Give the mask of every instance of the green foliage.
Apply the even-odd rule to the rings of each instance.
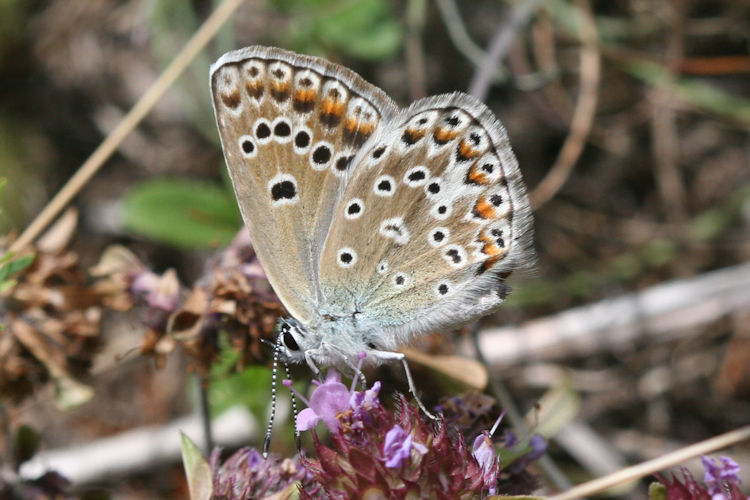
[[[674,79],[669,69],[662,65],[644,60],[642,61],[633,61],[625,66],[625,70],[637,78],[642,80],[649,85],[666,88],[677,97],[690,104],[710,113],[737,121],[745,126],[750,125],[750,100],[743,97],[732,95],[710,84],[695,78],[682,77]]]
[[[211,383],[209,387],[209,399],[211,407],[211,415],[217,416],[231,407],[239,404],[248,408],[258,420],[263,420],[268,406],[268,397],[271,386],[271,371],[265,366],[251,366],[240,372],[234,371],[240,355],[223,339],[219,359],[213,364],[211,372]]]
[[[689,228],[689,236],[696,240],[704,242],[712,240],[718,237],[725,231],[730,228],[732,223],[741,215],[744,207],[750,204],[750,184],[746,184],[738,189],[720,204],[711,208],[700,214],[691,220]]]
[[[199,17],[195,10],[194,3],[177,0],[162,0],[146,4],[151,8],[148,12],[149,46],[151,54],[162,68],[166,68],[198,28],[200,24]],[[209,67],[214,56],[203,50],[195,59],[170,91],[179,104],[179,108],[192,125],[208,140],[218,145],[218,137],[211,107],[211,99],[207,80]],[[232,23],[227,23],[217,34],[215,45],[215,53],[220,54],[236,47]],[[214,0],[212,10],[219,4],[220,0]]]
[[[13,465],[16,467],[30,459],[35,455],[39,448],[41,440],[40,435],[31,427],[27,425],[21,425],[16,429],[13,442]]]
[[[4,53],[6,49],[12,50],[14,44],[18,43],[23,36],[31,14],[33,11],[33,3],[23,0],[0,0],[0,53]]]
[[[0,293],[16,285],[16,280],[12,277],[19,273],[32,264],[35,258],[35,254],[29,254],[16,258],[14,253],[8,253],[1,257],[0,258]]]
[[[234,196],[217,184],[183,179],[159,179],[145,182],[131,189],[124,199],[126,229],[163,243],[186,248],[204,248],[228,244],[235,235],[242,223]]]
[[[402,30],[387,1],[383,0],[273,0],[276,6],[289,15],[291,22],[287,38],[283,45],[298,51],[308,53],[323,53],[327,51],[333,51],[364,59],[384,59],[392,56],[399,48],[402,36]]]
[[[631,57],[621,62],[623,69],[631,75],[649,86],[667,88],[671,94],[705,112],[733,120],[746,127],[750,124],[750,99],[729,93],[696,77],[684,77],[676,75],[665,65],[648,60]],[[595,21],[601,46],[616,50],[621,49],[617,43],[627,36],[636,37],[662,32],[666,27],[656,17],[648,13],[634,16],[625,20],[608,17],[596,17]],[[570,2],[563,0],[548,0],[544,5],[561,27],[573,36],[580,32],[580,26],[583,21],[581,11]]]

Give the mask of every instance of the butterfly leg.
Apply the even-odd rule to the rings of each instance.
[[[320,370],[314,360],[314,356],[316,352],[315,350],[307,350],[304,354],[306,362],[318,380],[322,381],[322,375]]]
[[[368,351],[375,357],[385,360],[401,360],[407,379],[409,390],[414,397],[419,407],[423,412],[427,416],[431,419],[437,420],[437,417],[427,410],[425,406],[417,394],[414,382],[404,354],[403,353],[387,351],[371,350],[373,351]]]
[[[344,354],[343,350],[333,344],[326,342],[322,342],[322,348],[331,352],[335,352],[339,353],[341,358],[346,365],[350,368],[354,378],[358,378],[361,382],[364,389],[368,388],[367,387],[367,380],[364,374],[357,365],[356,365]]]

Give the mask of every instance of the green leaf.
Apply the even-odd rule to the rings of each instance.
[[[211,382],[208,388],[212,415],[217,416],[233,406],[239,404],[246,407],[260,420],[264,419],[268,404],[268,396],[271,385],[271,372],[267,367],[254,365],[249,367],[237,373],[236,368],[240,355],[228,340],[226,335],[222,334],[219,339],[220,351],[218,358],[211,367]]]
[[[27,425],[21,425],[15,432],[13,447],[14,463],[16,467],[30,459],[38,450],[41,440],[39,434],[31,427]]]
[[[401,27],[392,16],[387,4],[380,0],[360,0],[351,3],[337,12],[320,20],[317,31],[324,43],[333,45],[336,49],[353,56],[364,59],[382,59],[393,55],[398,49],[401,39]]]
[[[746,184],[739,188],[720,204],[708,209],[691,220],[689,225],[688,234],[694,239],[700,241],[709,241],[718,237],[729,228],[734,221],[742,215],[743,207],[750,202],[750,184]]]
[[[125,211],[125,226],[131,231],[164,243],[187,248],[204,248],[228,244],[236,234],[242,223],[234,196],[217,184],[183,179],[162,179],[147,182],[133,188],[127,195],[124,201]]]
[[[213,493],[212,474],[211,469],[209,464],[198,448],[188,436],[181,432],[181,443],[183,464],[187,479],[191,500],[210,500]]]
[[[666,88],[679,98],[691,104],[708,112],[734,120],[745,126],[750,126],[750,99],[730,94],[710,84],[696,78],[682,77],[676,77],[664,66],[650,61],[640,60],[627,63],[624,69],[632,75],[653,86]]]
[[[175,56],[199,26],[199,16],[193,2],[173,1],[146,2],[149,34],[149,48],[152,56],[165,69]],[[170,90],[170,94],[177,100],[179,109],[202,135],[212,142],[218,145],[218,137],[211,107],[211,101],[209,89],[205,82],[208,68],[215,57],[204,50],[197,54],[187,69]],[[228,49],[234,45],[230,22],[220,31],[221,37],[221,48]],[[228,48],[227,41],[231,44]]]
[[[0,283],[4,282],[25,269],[32,264],[35,258],[35,254],[28,254],[18,258],[14,258],[14,255],[9,253],[0,258]]]
[[[400,47],[402,34],[401,26],[393,14],[389,3],[384,0],[326,0],[314,1],[304,0],[297,2],[277,0],[273,3],[290,18],[288,39],[282,44],[301,52],[322,54],[332,51],[346,54],[363,59],[384,59],[392,56]]]
[[[212,377],[212,381],[209,387],[209,399],[211,406],[211,414],[217,416],[233,406],[239,404],[248,408],[261,421],[264,417],[268,405],[271,387],[271,371],[265,366],[250,366],[242,371],[220,376]]]
[[[538,412],[534,411],[526,415],[525,419],[530,428],[536,422],[534,431],[549,439],[559,432],[562,428],[573,420],[580,409],[581,404],[579,395],[571,387],[570,381],[565,377],[555,386],[545,393],[539,401],[538,405],[540,409]]]

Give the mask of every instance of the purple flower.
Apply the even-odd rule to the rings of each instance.
[[[530,449],[524,454],[516,459],[510,467],[510,472],[515,473],[523,470],[532,462],[538,459],[543,455],[547,448],[547,443],[543,436],[539,434],[534,434],[531,438],[528,445]]]
[[[495,463],[497,456],[489,433],[485,431],[476,438],[473,444],[473,449],[472,454],[479,464],[483,471],[486,471],[495,466]]]
[[[490,494],[495,494],[495,488],[500,470],[500,460],[497,454],[489,432],[484,430],[474,441],[472,449],[472,454],[476,460],[481,470],[481,477],[484,484],[484,487],[488,489]]]
[[[324,383],[315,382],[318,386],[314,391],[309,401],[298,393],[298,397],[308,406],[297,415],[296,423],[299,430],[303,431],[312,429],[322,420],[332,432],[338,431],[339,425],[338,415],[350,408],[351,395],[349,390],[341,381],[341,376],[333,369],[329,369]],[[284,380],[284,384],[291,388],[291,381]]]
[[[720,463],[710,457],[702,456],[701,458],[704,469],[704,485],[697,481],[687,469],[681,468],[682,479],[673,473],[671,480],[657,473],[657,478],[664,487],[666,498],[726,500],[748,500],[748,497],[741,492],[738,485],[740,481],[738,474],[740,469],[737,463],[727,457],[720,457]]]
[[[503,431],[504,445],[505,448],[511,448],[515,446],[519,441],[518,437],[516,435],[511,429],[506,429]]]
[[[357,391],[352,391],[350,399],[350,406],[354,411],[361,410],[365,411],[375,407],[375,405],[379,404],[378,396],[381,386],[380,381],[375,381],[370,389],[361,392]]]
[[[266,460],[259,451],[251,448],[242,448],[228,458],[220,464],[221,449],[216,449],[212,452],[209,462],[212,470],[213,482],[213,498],[220,498],[230,500],[236,500],[250,498],[268,498],[296,483],[300,483],[305,487],[310,488],[314,487],[312,476],[308,474],[306,469],[300,466],[297,458],[293,459],[282,459],[272,455]]]
[[[396,424],[386,434],[384,445],[383,454],[386,461],[385,466],[389,468],[400,468],[403,464],[405,460],[410,459],[412,450],[416,450],[419,454],[424,455],[429,450],[423,445],[413,441],[412,435],[407,433],[402,427]]]
[[[705,471],[704,476],[704,482],[708,488],[708,492],[712,495],[712,500],[727,500],[725,493],[726,487],[733,484],[738,485],[741,481],[738,476],[740,469],[739,465],[729,457],[721,456],[719,465],[713,458],[705,456],[701,456],[701,460]]]

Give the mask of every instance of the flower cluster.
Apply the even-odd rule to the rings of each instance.
[[[213,485],[212,498],[229,500],[236,499],[265,498],[271,495],[290,488],[296,488],[296,484],[309,487],[312,479],[305,469],[301,467],[297,459],[281,459],[274,456],[264,459],[259,451],[251,448],[241,448],[219,466],[220,449],[215,449],[210,458],[210,464],[213,471]]]
[[[729,457],[721,456],[718,462],[710,457],[702,456],[701,460],[704,470],[703,484],[696,480],[687,469],[681,469],[682,480],[675,475],[670,479],[657,474],[659,482],[652,485],[651,497],[655,498],[659,496],[658,490],[663,491],[666,498],[676,498],[688,500],[745,500],[749,498],[740,491],[739,486],[741,482],[739,478],[740,466]]]
[[[302,458],[302,464],[310,473],[317,484],[317,488],[303,490],[302,498],[436,498],[440,499],[479,498],[498,493],[501,489],[501,462],[489,432],[483,432],[474,439],[471,449],[458,427],[447,425],[445,418],[432,422],[402,396],[398,396],[395,412],[379,402],[380,383],[376,382],[367,390],[357,391],[344,385],[338,373],[330,368],[324,382],[318,384],[309,401],[299,396],[309,406],[296,417],[299,430],[311,430],[321,422],[330,430],[331,446],[323,444],[317,434],[313,433],[317,458]],[[524,464],[538,456],[537,452],[544,449],[537,440],[534,452],[522,456],[529,458]],[[505,473],[506,481],[511,479],[510,473]]]
[[[435,421],[429,419],[402,395],[397,396],[394,411],[379,400],[381,385],[378,381],[361,392],[345,385],[336,371],[330,368],[325,380],[318,383],[309,400],[297,394],[308,407],[297,415],[296,425],[299,430],[312,432],[316,457],[304,457],[283,461],[271,458],[265,463],[257,450],[243,449],[219,466],[217,453],[212,456],[214,498],[233,500],[267,497],[289,491],[294,481],[302,499],[392,498],[477,499],[500,493],[529,494],[537,485],[524,468],[546,449],[544,439],[534,437],[530,446],[522,444],[506,433],[506,445],[513,459],[502,465],[491,432],[468,432],[475,437],[470,448],[464,432],[469,428],[455,423],[465,417],[459,417],[454,409],[476,408],[477,397],[456,398],[441,408],[441,417]],[[325,445],[314,429],[321,423],[330,431],[330,443]],[[473,422],[482,415],[474,413],[467,423]],[[492,405],[482,403],[483,410],[490,410]],[[284,384],[293,389],[290,380]]]
[[[283,306],[272,292],[251,245],[247,232],[242,230],[230,246],[210,260],[205,273],[191,289],[182,287],[174,270],[168,270],[159,276],[143,265],[131,251],[116,245],[105,250],[98,264],[91,270],[91,274],[99,278],[98,288],[107,290],[107,302],[119,305],[118,309],[128,309],[134,305],[141,306],[146,332],[141,348],[141,353],[152,356],[161,364],[179,342],[192,357],[199,372],[206,373],[216,358],[220,348],[218,341],[220,331],[226,333],[227,343],[241,354],[240,366],[261,361],[264,357],[260,348],[262,339],[271,340],[276,322],[284,312]]]

